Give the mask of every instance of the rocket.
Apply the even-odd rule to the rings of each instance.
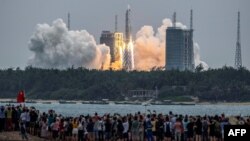
[[[123,51],[123,68],[126,70],[130,71],[134,69],[134,59],[133,46],[131,30],[131,20],[130,18],[131,14],[131,10],[129,4],[128,7],[126,11],[125,20],[125,47]]]
[[[128,7],[126,11],[125,24],[125,44],[127,45],[128,44],[131,37],[131,18],[130,20],[131,10],[129,4]]]

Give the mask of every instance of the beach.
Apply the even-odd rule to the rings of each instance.
[[[22,139],[19,131],[13,131],[9,132],[0,132],[0,141],[23,141]],[[36,136],[31,136],[33,135],[28,134],[28,137],[30,141],[44,141],[43,139]]]

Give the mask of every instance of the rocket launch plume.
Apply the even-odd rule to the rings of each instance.
[[[165,19],[162,21],[162,25],[158,28],[157,33],[155,33],[152,26],[148,26],[146,25],[141,28],[137,33],[136,35],[134,52],[135,56],[135,69],[138,70],[144,70],[148,71],[156,67],[163,67],[165,66],[165,62],[166,34],[166,30],[167,28],[172,26],[173,24],[171,20],[169,19]],[[196,42],[194,47],[195,49],[194,53],[195,59],[195,66],[199,65],[200,63],[203,65],[204,69],[208,68],[208,65],[204,62],[200,60],[199,50],[199,46]],[[181,23],[177,22],[176,26],[181,28],[183,29],[187,29],[187,27]]]
[[[135,69],[138,70],[149,70],[154,67],[160,67],[165,65],[165,47],[163,42],[161,42],[160,38],[156,37],[154,34],[153,28],[150,26],[144,26],[137,32],[136,36],[135,45],[134,58],[135,56]]]
[[[149,70],[155,67],[161,67],[165,66],[165,48],[166,30],[167,28],[172,26],[172,23],[170,19],[163,19],[162,24],[158,29],[157,33],[155,33],[152,26],[144,26],[138,31],[136,35],[135,46],[135,68],[138,70]]]
[[[73,66],[76,67],[82,67],[90,69],[98,69],[102,68],[104,69],[108,69],[110,65],[110,51],[108,46],[104,45],[97,45],[95,40],[93,36],[89,34],[86,30],[76,31],[71,30],[69,31],[62,19],[56,19],[51,26],[47,24],[37,24],[35,31],[31,37],[28,46],[30,50],[35,54],[29,59],[28,64],[35,67],[44,68],[54,68],[63,69],[68,68]]]
[[[42,68],[52,68],[65,69],[73,66],[76,67],[82,67],[90,69],[105,69],[114,68],[114,70],[118,70],[122,66],[122,62],[115,62],[112,64],[110,64],[110,50],[108,46],[104,45],[98,45],[95,40],[93,36],[89,34],[86,30],[76,31],[71,30],[69,31],[65,24],[61,19],[57,19],[51,25],[45,24],[37,24],[35,31],[31,37],[28,44],[29,49],[33,52],[33,54],[28,61],[28,64],[32,66]],[[165,51],[166,29],[172,26],[172,23],[170,19],[164,19],[161,26],[158,28],[156,34],[152,26],[144,26],[137,32],[135,41],[134,42],[134,56],[135,70],[144,70],[148,71],[156,67],[165,67]],[[199,51],[199,47],[197,43],[194,43],[194,52],[195,66],[202,64],[204,69],[208,69],[208,65],[203,61],[201,61]],[[186,26],[182,24],[177,22],[176,25],[177,27],[186,28]]]

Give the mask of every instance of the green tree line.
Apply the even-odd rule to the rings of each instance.
[[[123,70],[119,71],[105,70],[107,71],[95,70],[90,70],[82,68],[70,68],[66,70],[50,69],[44,69],[28,67],[23,70],[19,69],[20,68],[12,69],[12,68],[0,70],[0,98],[14,98],[17,96],[17,92],[22,89],[25,90],[26,97],[32,99],[49,99],[84,100],[99,100],[104,99],[119,100],[123,100],[128,90],[143,89],[159,89],[159,99],[167,99],[168,97],[183,96],[196,96],[202,101],[250,101],[250,71],[244,68],[236,69],[227,66],[217,69],[210,69],[206,71],[202,71],[198,67],[195,72],[174,70],[170,71],[165,71],[158,69],[154,69],[151,71],[134,71],[128,72]]]

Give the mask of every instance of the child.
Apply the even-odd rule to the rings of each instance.
[[[22,139],[24,140],[24,139],[28,140],[28,138],[26,132],[25,126],[21,121],[21,127],[20,127]]]

